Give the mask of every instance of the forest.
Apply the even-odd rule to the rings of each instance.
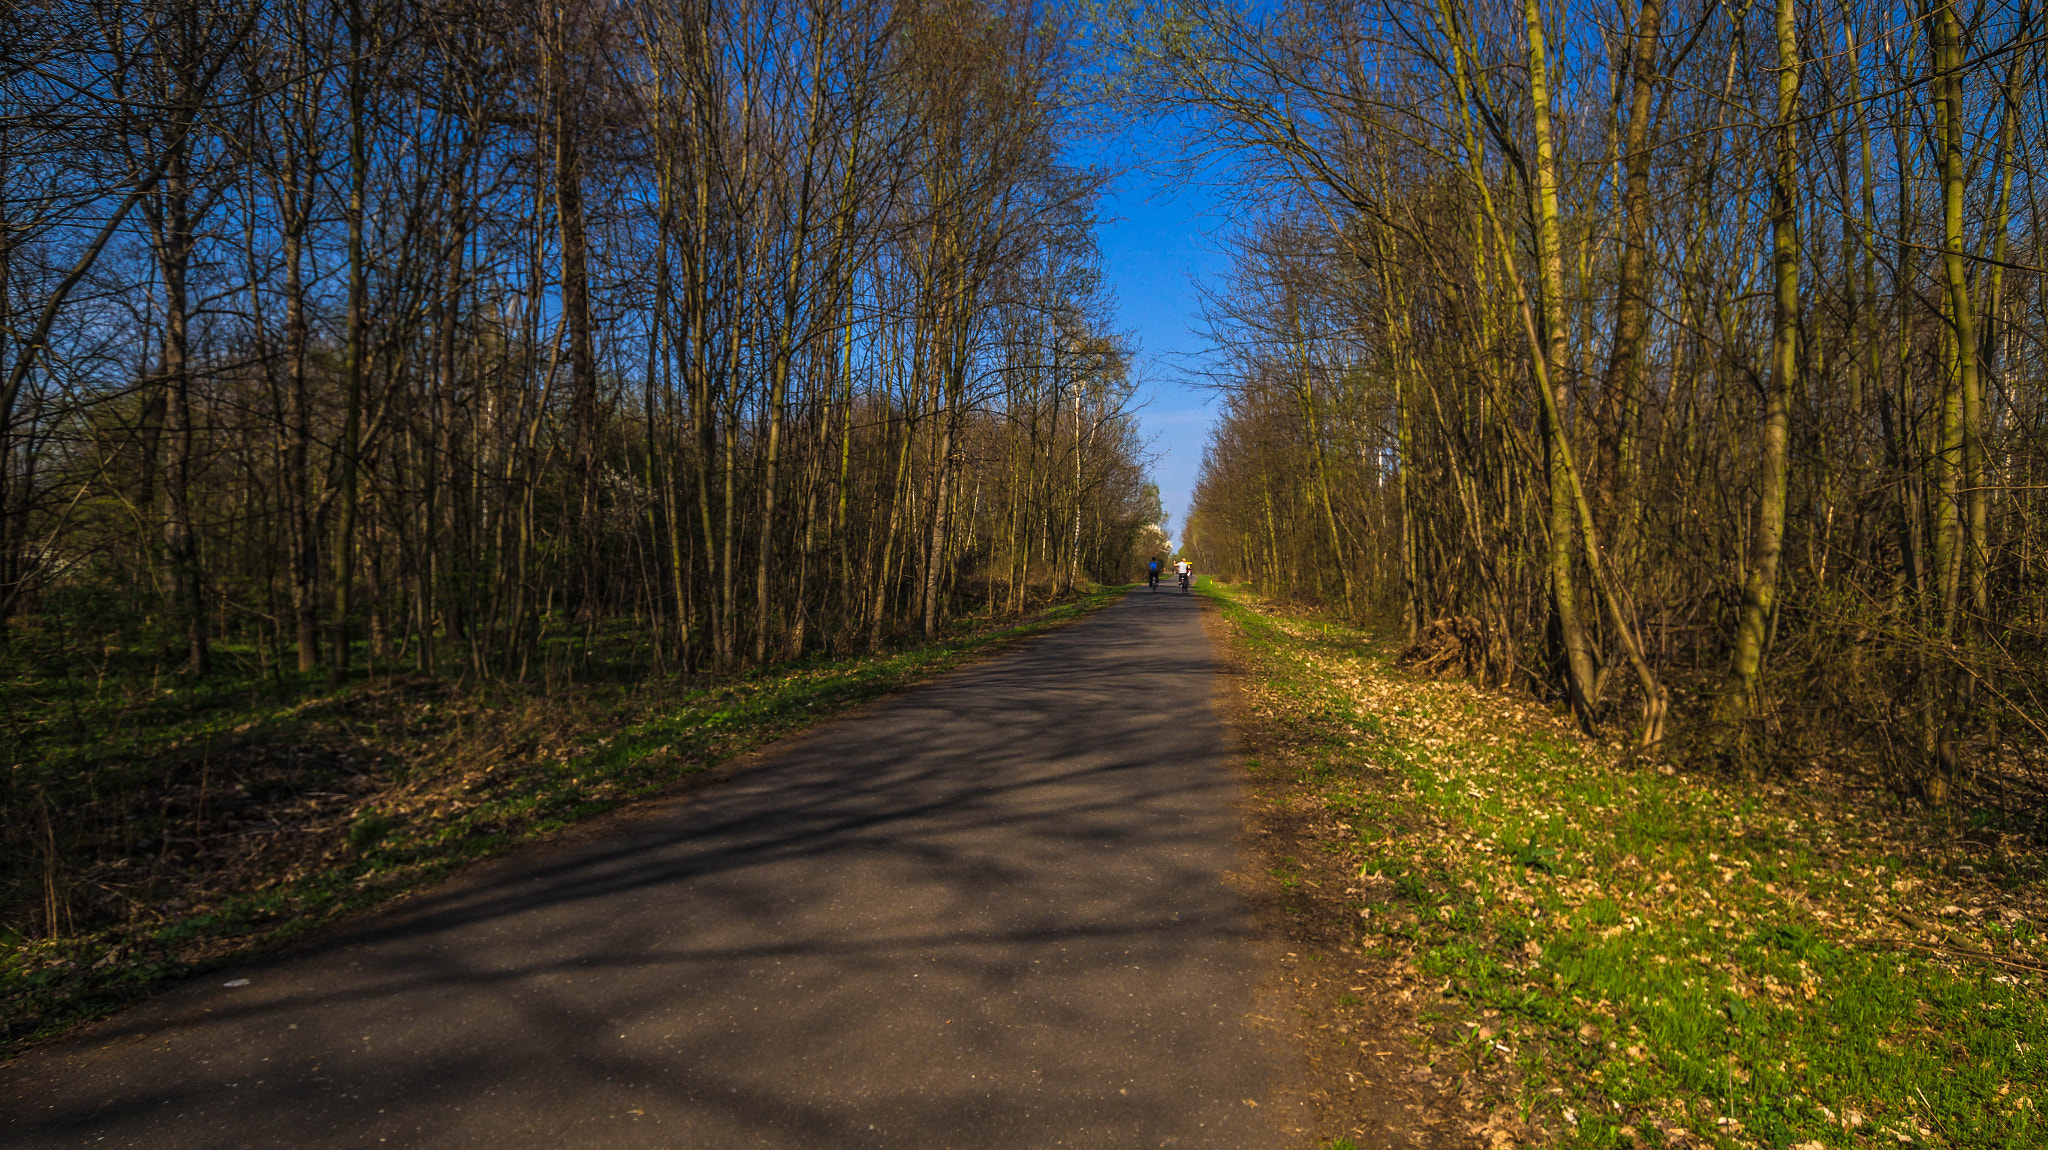
[[[1267,594],[1393,628],[1409,662],[1531,692],[1643,751],[1758,770],[1848,767],[1909,800],[2039,811],[2047,718],[2048,572],[2041,517],[2048,478],[2048,303],[2043,26],[2028,0],[1898,5],[1735,0],[1633,0],[1612,4],[1428,2],[1417,4],[1174,5],[1128,22],[1129,99],[1198,127],[1247,216],[1205,317],[1215,349],[1207,381],[1222,401],[1187,532],[1206,570],[1253,581]]]
[[[353,2],[12,5],[5,93],[4,402],[0,402],[0,615],[72,648],[175,646],[175,670],[202,677],[221,656],[343,669],[360,660],[515,674],[544,640],[631,619],[657,665],[722,668],[818,646],[855,649],[902,629],[930,632],[961,596],[1021,598],[1030,582],[1114,574],[1144,509],[1128,407],[1127,351],[1106,327],[1089,226],[1097,177],[1060,163],[1073,44],[1022,7],[840,5],[442,6]]]
[[[1006,619],[1128,572],[1160,513],[1137,435],[1131,341],[1113,329],[1092,228],[1104,176],[1063,158],[1081,131],[1079,26],[1020,3],[755,0],[658,3],[341,0],[53,0],[0,7],[0,636],[6,664],[8,931],[62,933],[82,867],[118,865],[144,819],[168,866],[210,850],[204,766],[117,742],[225,699],[290,701],[373,679],[467,685],[733,676],[791,659],[856,657],[934,638],[963,618]]]

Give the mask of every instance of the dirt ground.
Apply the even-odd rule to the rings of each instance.
[[[1403,956],[1364,951],[1350,904],[1359,882],[1344,854],[1323,849],[1339,828],[1323,810],[1318,784],[1304,781],[1297,764],[1305,749],[1283,723],[1253,705],[1247,693],[1249,672],[1230,625],[1219,612],[1207,612],[1204,621],[1226,667],[1219,679],[1217,705],[1230,732],[1232,757],[1246,777],[1245,850],[1247,865],[1237,884],[1272,946],[1264,1000],[1275,1008],[1270,1022],[1306,1057],[1300,1086],[1316,1128],[1330,1133],[1323,1145],[1343,1150],[1346,1140],[1358,1150],[1496,1150],[1543,1141],[1541,1131],[1516,1120],[1505,1081],[1468,1070],[1453,1043],[1467,1028],[1442,1007],[1444,988],[1424,984]]]

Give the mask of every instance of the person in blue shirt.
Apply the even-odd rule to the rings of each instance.
[[[1151,590],[1156,592],[1161,572],[1161,562],[1156,557],[1150,560],[1148,567],[1148,584]]]

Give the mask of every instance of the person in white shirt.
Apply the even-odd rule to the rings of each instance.
[[[1177,562],[1175,566],[1177,577],[1181,588],[1184,592],[1188,590],[1191,584],[1193,567],[1187,560],[1183,559]]]

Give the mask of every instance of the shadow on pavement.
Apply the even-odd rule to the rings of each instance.
[[[1281,1141],[1247,1104],[1271,1078],[1275,1057],[1247,1019],[1253,980],[1246,914],[1221,877],[1236,862],[1237,796],[1210,701],[1215,664],[1191,596],[1140,591],[1100,614],[828,728],[674,808],[578,846],[518,856],[373,918],[321,953],[219,974],[0,1070],[8,1145],[241,1145],[972,1146],[1261,1146]]]

